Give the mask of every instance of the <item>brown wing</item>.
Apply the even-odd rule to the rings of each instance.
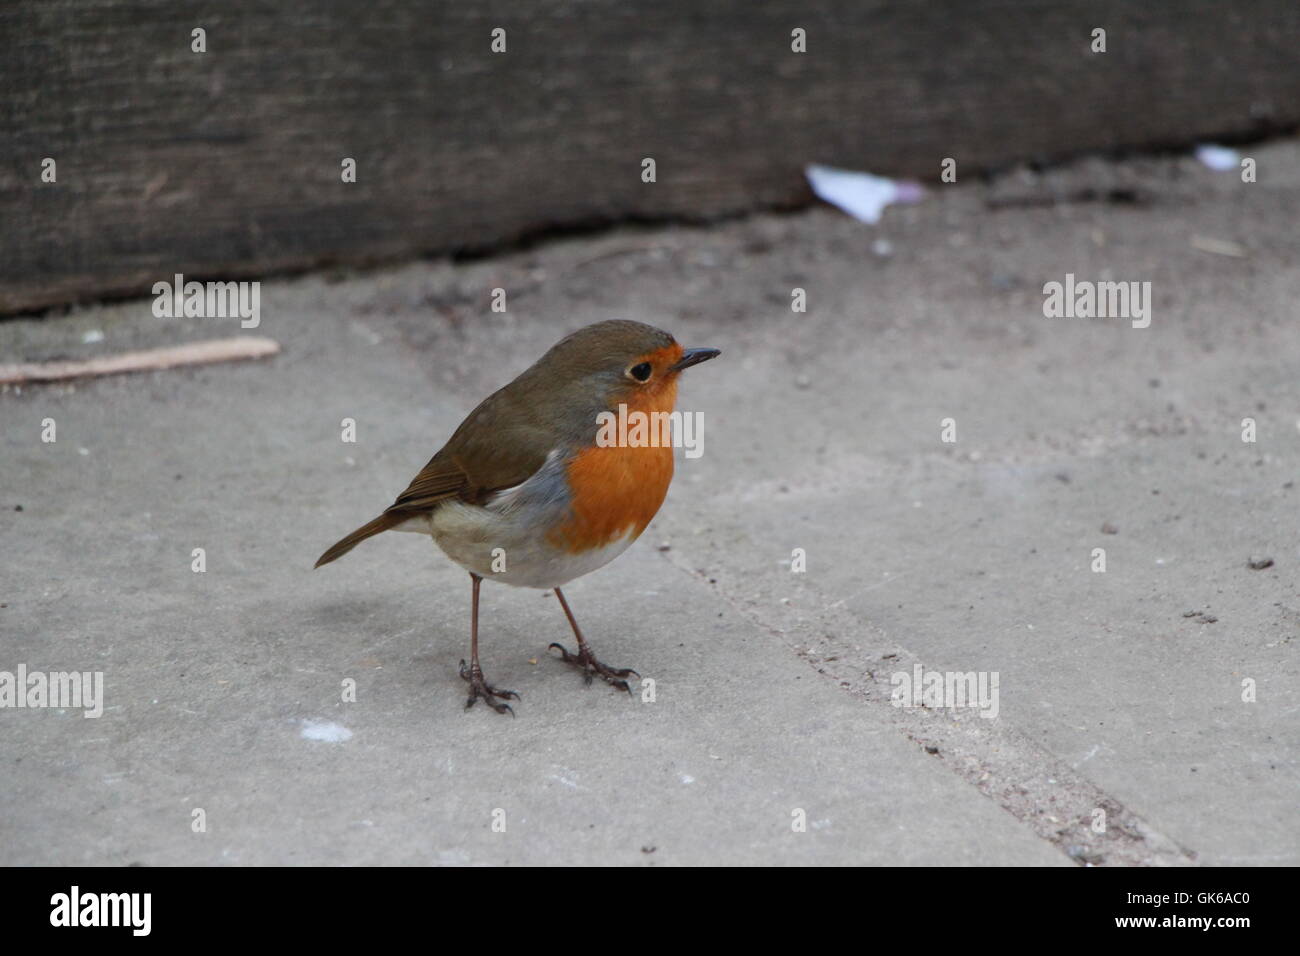
[[[316,562],[315,568],[329,563],[346,554],[362,541],[398,526],[422,512],[427,512],[439,502],[463,493],[468,486],[465,474],[449,462],[444,449],[430,461],[392,505],[377,517],[349,534],[326,550]]]
[[[444,449],[432,458],[385,512],[417,512],[430,510],[438,503],[448,498],[460,496],[469,489],[469,477],[452,461]]]
[[[441,502],[454,498],[476,502],[495,489],[476,487],[475,483],[444,447],[421,471],[394,503],[376,518],[351,533],[329,548],[316,562],[316,567],[332,562],[347,553],[363,540],[393,528],[422,513],[428,513]],[[507,480],[497,487],[509,487],[525,480],[537,468],[533,468],[514,481]]]
[[[465,420],[445,445],[426,465],[386,512],[426,512],[444,500],[454,497],[473,503],[480,503],[494,492],[520,484],[542,467],[555,441],[554,434],[538,419],[536,406],[507,386],[485,399]]]
[[[527,387],[515,382],[488,397],[464,421],[444,447],[421,470],[401,495],[379,516],[335,544],[317,560],[317,567],[341,557],[363,540],[398,526],[411,517],[431,511],[441,502],[454,498],[478,504],[496,491],[520,484],[541,468],[555,442],[554,432],[548,425],[551,410]]]

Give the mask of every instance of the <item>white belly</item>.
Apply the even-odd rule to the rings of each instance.
[[[463,568],[486,579],[516,586],[544,589],[556,588],[604,566],[626,550],[637,537],[634,530],[602,547],[575,554],[553,546],[527,511],[509,509],[504,512],[449,500],[431,514],[414,518],[393,530],[430,534],[444,553]]]

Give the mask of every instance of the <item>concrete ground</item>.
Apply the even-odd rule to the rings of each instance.
[[[488,259],[264,282],[260,329],[285,348],[274,360],[6,389],[0,396],[0,669],[103,671],[107,706],[96,721],[73,710],[0,710],[0,864],[1300,864],[1300,589],[1300,332],[1300,145],[1251,148],[1260,173],[1252,185],[1184,158],[1135,159],[946,186],[870,228],[826,207],[699,228],[634,229],[548,243]],[[600,656],[655,680],[653,703],[584,684],[545,649],[571,637],[553,596],[485,585],[484,666],[490,681],[520,691],[516,720],[465,704],[456,664],[467,652],[469,580],[420,535],[384,535],[318,572],[311,565],[324,547],[386,506],[478,400],[516,374],[567,330],[612,316],[643,319],[724,356],[687,374],[680,405],[705,417],[704,455],[684,460],[661,514],[629,553],[566,591]],[[240,333],[229,319],[157,320],[146,299],[0,325],[0,360],[81,356]],[[1067,275],[1153,283],[1150,328],[1119,319],[1044,318],[1042,285]],[[890,706],[891,676],[924,670],[999,674],[999,712]],[[507,313],[489,310],[492,288],[507,289]],[[357,420],[356,444],[340,441],[341,419]],[[807,290],[808,312],[791,313],[794,287]],[[57,442],[41,442],[42,419],[56,419]],[[1257,441],[1242,442],[1242,419],[1257,421]],[[193,549],[206,549],[206,572],[191,571]],[[956,442],[941,441],[943,418],[955,420]]]

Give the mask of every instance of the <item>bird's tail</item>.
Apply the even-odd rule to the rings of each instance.
[[[318,568],[339,558],[351,550],[363,540],[394,527],[409,519],[412,515],[392,512],[386,512],[352,532],[326,550],[313,566]]]

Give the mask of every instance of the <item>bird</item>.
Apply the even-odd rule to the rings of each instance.
[[[521,699],[516,691],[495,688],[485,680],[479,657],[479,596],[483,579],[554,592],[578,643],[575,653],[554,642],[563,662],[580,669],[588,686],[596,675],[617,689],[631,692],[627,680],[640,675],[633,669],[608,667],[596,658],[560,588],[610,562],[637,539],[657,513],[667,493],[674,471],[674,449],[653,430],[623,429],[615,440],[610,416],[643,413],[651,423],[674,411],[681,372],[721,354],[717,348],[683,348],[670,333],[645,323],[611,319],[583,327],[563,338],[516,378],[481,402],[387,509],[328,548],[315,563],[316,569],[337,560],[365,540],[384,531],[427,533],[446,556],[469,573],[471,581],[470,660],[460,662],[459,675],[469,686],[466,710],[481,700],[498,713],[515,713],[507,701]]]

